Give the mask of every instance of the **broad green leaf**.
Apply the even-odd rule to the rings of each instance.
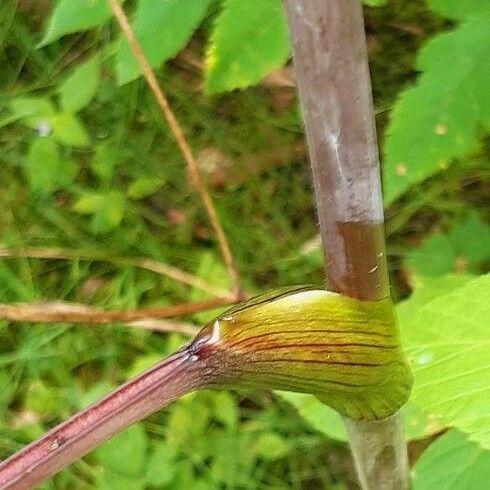
[[[64,35],[89,29],[100,25],[110,18],[111,14],[107,0],[60,0],[57,4],[50,18],[43,38],[38,47],[42,47],[55,41]]]
[[[412,490],[484,490],[490,481],[490,451],[484,450],[475,443],[470,441],[461,433],[455,430],[451,430],[432,443],[417,462],[412,472],[413,476]]]
[[[448,235],[453,245],[458,256],[464,259],[471,267],[485,261],[490,261],[490,227],[487,223],[483,222],[479,215],[476,211],[471,210],[463,221],[455,225]]]
[[[333,409],[322,402],[312,395],[292,392],[279,391],[275,393],[291,404],[297,411],[300,416],[314,429],[324,434],[333,439],[347,441],[347,433],[340,415]]]
[[[431,276],[438,276],[446,274],[452,271],[454,267],[455,257],[455,251],[448,237],[439,233],[434,233],[424,240],[421,246],[411,251],[407,255],[407,265],[412,271],[422,275]]]
[[[425,276],[440,276],[454,271],[456,267],[460,269],[474,271],[483,263],[490,260],[490,227],[483,222],[476,211],[471,210],[462,221],[455,224],[448,234],[434,233],[424,240],[420,246],[408,252],[406,263],[411,272]]]
[[[422,408],[425,412],[436,416],[447,425],[456,427],[469,434],[470,440],[476,441],[486,448],[490,448],[490,433],[487,429],[490,424],[490,391],[487,386],[490,375],[490,367],[488,363],[490,347],[490,300],[490,274],[468,282],[463,286],[429,301],[413,315],[408,315],[408,321],[401,323],[403,345],[411,362],[415,380],[411,400]]]
[[[128,197],[132,199],[137,200],[143,199],[152,195],[156,193],[159,188],[164,184],[163,180],[157,177],[143,177],[137,179],[130,184],[128,190]]]
[[[87,147],[90,143],[90,138],[81,120],[76,116],[66,112],[60,113],[53,116],[49,120],[52,126],[54,138],[58,140],[62,144],[75,147]]]
[[[148,439],[142,424],[135,424],[117,435],[97,449],[95,453],[99,464],[110,470],[122,476],[135,478],[143,476],[145,470],[148,453]]]
[[[63,110],[69,113],[75,113],[87,106],[95,95],[100,81],[100,65],[98,57],[96,56],[78,66],[62,84],[59,89],[61,106]]]
[[[402,302],[397,305],[397,312],[400,325],[404,328],[410,328],[409,326],[414,319],[420,309],[426,304],[437,297],[447,294],[473,280],[476,277],[469,275],[457,275],[453,274],[444,276],[432,277],[416,275],[412,284],[414,291],[410,298]]]
[[[286,24],[282,6],[281,0],[224,0],[223,10],[217,19],[206,54],[206,87],[209,93],[213,93],[247,87],[259,81],[272,70],[282,65],[288,58],[290,51]]]
[[[432,10],[446,17],[457,20],[462,20],[471,17],[490,13],[490,2],[487,0],[426,0]]]
[[[322,403],[314,396],[305,394],[289,392],[275,392],[282,398],[292,404],[302,418],[314,429],[330,438],[342,441],[348,441],[347,433],[340,415],[333,409]],[[403,415],[406,439],[409,441],[424,438],[441,430],[444,427],[433,418],[427,415],[420,408],[409,401],[401,410]]]
[[[132,27],[151,66],[156,67],[173,57],[182,49],[202,20],[212,0],[194,0],[190,1],[174,0],[140,0]],[[117,54],[117,74],[119,83],[124,84],[138,77],[141,71],[126,41],[121,40]]]
[[[384,168],[385,200],[388,204],[406,191],[409,187],[446,168],[456,158],[466,155],[478,146],[477,128],[480,123],[490,126],[490,94],[488,87],[490,76],[490,31],[489,27],[490,16],[474,17],[453,31],[435,37],[423,48],[418,58],[417,68],[422,72],[416,85],[403,93],[395,106],[387,132]]]

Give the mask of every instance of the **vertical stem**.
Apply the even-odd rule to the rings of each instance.
[[[325,254],[326,272],[329,289],[362,300],[376,301],[389,296],[389,284],[385,254],[384,225],[377,144],[361,4],[359,0],[285,0],[288,22],[293,45],[295,70],[303,112],[310,157],[320,229]],[[367,422],[346,420],[361,485],[366,490],[400,490],[407,486],[407,469],[406,446],[403,439],[400,416],[396,414],[381,422]]]

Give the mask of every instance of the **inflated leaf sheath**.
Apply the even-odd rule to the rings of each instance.
[[[207,358],[214,372],[213,386],[286,390],[313,394],[344,416],[359,420],[383,419],[396,412],[408,399],[412,384],[412,376],[401,348],[394,310],[390,299],[376,302],[361,301],[313,287],[298,286],[276,290],[240,304],[222,314],[203,328],[188,348],[199,357]]]

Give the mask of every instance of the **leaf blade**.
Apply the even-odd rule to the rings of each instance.
[[[244,88],[257,82],[269,72],[283,64],[289,55],[290,50],[285,19],[280,0],[252,0],[245,2],[238,0],[226,0],[222,12],[216,22],[206,54],[205,81],[208,93],[214,93],[232,90],[238,88]]]

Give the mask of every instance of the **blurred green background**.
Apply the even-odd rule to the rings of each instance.
[[[118,257],[147,257],[180,267],[221,288],[229,286],[213,234],[200,203],[187,178],[184,163],[154,101],[101,2],[81,0],[2,0],[0,7],[0,245],[20,251],[32,247],[75,250],[73,260],[41,260],[23,257],[0,259],[0,302],[69,301],[109,309],[149,307],[205,299],[204,293],[140,268],[120,264]],[[127,12],[136,14],[135,26],[195,154],[216,206],[245,289],[251,293],[298,283],[323,283],[322,263],[303,131],[282,17],[274,0],[250,2],[250,14],[237,17],[240,1],[200,1],[167,8],[145,1],[124,3]],[[376,8],[365,7],[366,31],[386,193],[387,247],[393,294],[397,301],[409,296],[417,281],[442,281],[449,273],[455,282],[487,271],[490,253],[488,140],[483,129],[490,121],[490,72],[485,2],[470,1],[461,12],[456,1],[392,0]],[[44,489],[337,489],[358,488],[340,423],[306,399],[262,393],[203,392],[188,396],[127,431],[46,483]],[[0,459],[7,456],[55,424],[178,347],[186,337],[115,326],[0,323]],[[442,428],[413,406],[415,426],[411,455],[415,458],[426,444],[423,438]],[[253,26],[267,18],[268,35],[255,47]],[[183,319],[199,325],[214,315],[208,312]],[[177,16],[180,22],[170,23],[157,15]],[[247,42],[258,56],[247,60]],[[275,13],[262,18],[261,7]]]

